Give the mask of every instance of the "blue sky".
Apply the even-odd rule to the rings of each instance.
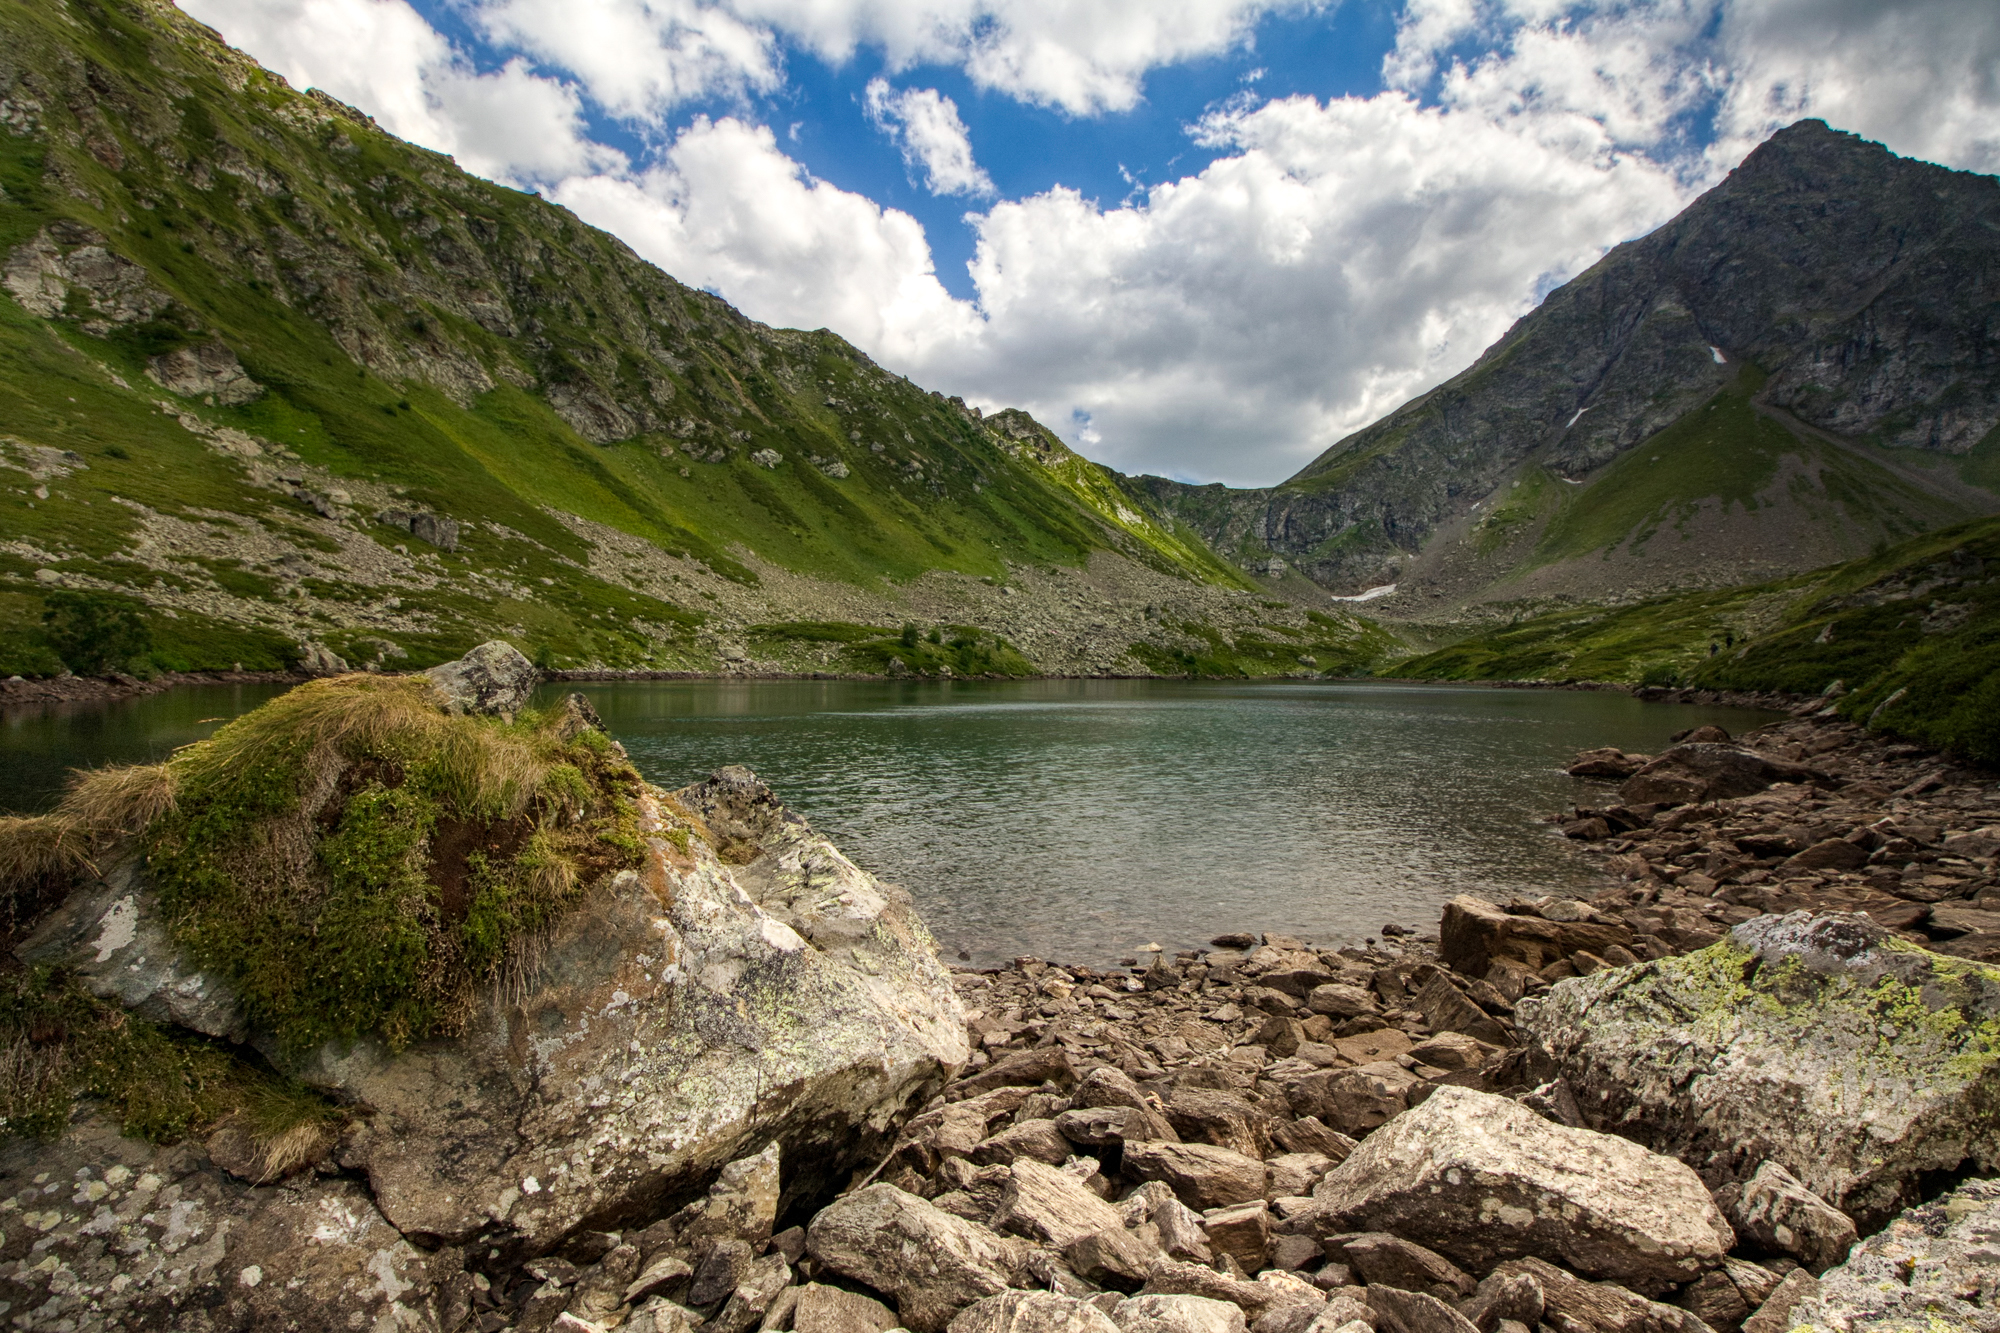
[[[1989,0],[181,0],[183,7],[299,86],[319,86],[483,176],[541,190],[688,283],[712,289],[767,323],[836,329],[891,369],[988,407],[1024,406],[1100,462],[1192,480],[1266,485],[1468,363],[1544,295],[1615,244],[1663,223],[1778,126],[1813,115],[1914,156],[1986,173],[2000,169],[2000,7]]]

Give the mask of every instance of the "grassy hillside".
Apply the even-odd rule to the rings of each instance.
[[[1191,582],[1246,586],[1198,542],[1120,502],[1117,481],[1022,418],[997,425],[883,370],[833,333],[772,330],[645,264],[620,243],[541,199],[473,178],[320,94],[299,94],[160,0],[67,0],[0,7],[0,257],[0,673],[50,671],[59,655],[42,622],[51,588],[96,596],[100,620],[134,613],[150,646],[119,661],[164,667],[277,666],[311,639],[351,659],[421,666],[497,633],[554,663],[619,666],[700,664],[694,636],[710,609],[670,562],[679,559],[751,585],[756,561],[858,585],[879,585],[942,570],[998,580],[1015,564],[1077,566],[1104,550]],[[665,557],[646,573],[605,558],[624,536]],[[456,540],[424,541],[437,519],[457,524]]]
[[[1617,608],[1580,607],[1525,619],[1390,667],[1397,675],[1431,679],[1586,680],[1827,694],[1845,716],[1980,760],[2000,763],[2000,519],[1988,518],[1925,534],[1862,559],[1785,580],[1720,591],[1675,595]]]

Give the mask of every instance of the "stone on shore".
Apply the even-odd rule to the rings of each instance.
[[[1898,1215],[1882,1230],[1862,1240],[1843,1263],[1820,1276],[1816,1290],[1790,1310],[1789,1329],[1813,1328],[1821,1333],[1899,1333],[1911,1329],[1931,1333],[1993,1333],[2000,1328],[2000,1180],[1975,1180]]]
[[[1628,805],[1643,804],[1678,805],[1745,796],[1760,792],[1778,783],[1805,783],[1824,779],[1818,772],[1799,764],[1775,759],[1738,745],[1707,742],[1676,745],[1638,769],[1619,789],[1620,799]]]
[[[1385,1231],[1417,1242],[1479,1272],[1504,1259],[1533,1255],[1558,1258],[1581,1273],[1656,1292],[1720,1265],[1734,1239],[1700,1179],[1684,1165],[1617,1137],[1553,1124],[1507,1098],[1444,1085],[1421,1104],[1372,1134],[1316,1188],[1314,1226],[1322,1236],[1358,1230]]]
[[[1145,1142],[1126,1144],[1122,1166],[1126,1174],[1141,1181],[1164,1181],[1184,1204],[1197,1211],[1264,1199],[1268,1171],[1261,1161],[1230,1150],[1205,1144]]]
[[[1190,1294],[1151,1294],[1133,1297],[1120,1302],[1110,1316],[1122,1333],[1245,1333],[1246,1324],[1242,1308],[1233,1303]]]
[[[1786,1169],[1811,1192],[1863,1224],[1878,1223],[1912,1198],[1924,1171],[2000,1168],[2000,1041],[2000,968],[1930,953],[1898,938],[1862,915],[1797,913],[1757,918],[1734,927],[1728,939],[1697,953],[1564,981],[1518,1008],[1519,1023],[1538,1049],[1542,1078],[1559,1074],[1572,1086],[1586,1121],[1685,1160],[1713,1180],[1746,1180],[1767,1159]]]
[[[963,1307],[1021,1284],[1032,1248],[1024,1242],[961,1219],[891,1185],[879,1183],[839,1198],[816,1216],[807,1228],[807,1251],[822,1268],[843,1275],[895,1299],[903,1325],[915,1333],[938,1333]]]
[[[1510,913],[1490,901],[1471,895],[1460,895],[1445,905],[1440,922],[1439,961],[1465,977],[1485,978],[1497,963],[1511,963],[1534,973],[1581,950],[1600,955],[1612,946],[1629,947],[1633,942],[1633,931],[1621,924],[1588,920],[1556,921],[1539,916]]]
[[[1118,1333],[1119,1327],[1092,1303],[1044,1291],[1010,1291],[976,1301],[957,1314],[948,1325],[949,1333]]]
[[[1806,1188],[1797,1178],[1774,1161],[1762,1163],[1748,1182],[1733,1182],[1716,1192],[1717,1201],[1741,1239],[1764,1251],[1788,1256],[1816,1275],[1843,1261],[1858,1237],[1854,1221]]]
[[[434,667],[425,673],[436,686],[446,711],[454,713],[511,715],[526,706],[540,678],[539,671],[528,658],[503,640],[494,640],[476,647],[459,659]]]

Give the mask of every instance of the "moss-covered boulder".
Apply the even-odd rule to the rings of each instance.
[[[1779,1163],[1817,1194],[1869,1226],[1913,1200],[1924,1172],[2000,1166],[2000,968],[1932,954],[1890,935],[1863,915],[1794,913],[1744,922],[1723,941],[1696,953],[1563,981],[1516,1012],[1545,1075],[1566,1077],[1589,1124],[1682,1158],[1714,1185],[1749,1178],[1765,1160]]]
[[[41,912],[0,981],[0,1181],[77,1181],[75,1207],[38,1201],[34,1226],[0,1228],[0,1256],[34,1242],[60,1263],[0,1270],[0,1301],[74,1319],[78,1329],[431,1326],[422,1251],[471,1247],[499,1271],[591,1232],[663,1219],[743,1154],[779,1145],[787,1199],[814,1197],[880,1156],[907,1110],[954,1074],[969,1054],[959,1001],[910,900],[856,867],[745,769],[732,768],[674,794],[646,783],[579,696],[536,709],[519,689],[467,702],[431,678],[349,675],[308,682],[159,765],[82,774],[57,812],[0,824],[0,880],[17,920]],[[89,1238],[142,1223],[145,1210],[202,1224],[200,1259],[140,1264],[112,1291]],[[180,1232],[132,1233],[166,1255],[194,1242]],[[283,1180],[285,1208],[265,1202]]]

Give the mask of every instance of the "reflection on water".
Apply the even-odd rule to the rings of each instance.
[[[982,683],[685,681],[580,685],[649,779],[676,787],[730,762],[750,766],[866,869],[910,888],[942,945],[988,962],[1028,953],[1075,962],[1110,962],[1147,942],[1191,948],[1226,930],[1279,930],[1325,941],[1374,933],[1386,922],[1434,926],[1438,904],[1459,891],[1503,894],[1591,888],[1591,870],[1535,816],[1601,790],[1565,777],[1558,766],[1579,748],[1607,744],[1656,750],[1671,732],[1712,720],[1735,732],[1767,716],[1742,710],[1644,704],[1623,695],[1372,683],[1227,684],[1149,681]],[[209,685],[111,704],[23,711],[0,717],[0,810],[47,809],[70,766],[157,760],[284,687]]]
[[[1738,731],[1770,716],[1744,710],[1645,704],[1620,694],[1366,683],[1231,684],[1148,681],[1053,681],[1018,683],[731,682],[620,683],[582,687],[649,779],[678,786],[726,763],[746,763],[868,870],[911,889],[942,944],[988,962],[1027,953],[1077,962],[1109,962],[1147,942],[1191,948],[1226,930],[1278,930],[1322,940],[1370,935],[1388,921],[1434,926],[1439,904],[1459,891],[1501,894],[1590,889],[1597,881],[1577,856],[1534,815],[1563,807],[1590,789],[1559,771],[1576,749],[1605,744],[1656,750],[1671,732],[1710,721]]]

